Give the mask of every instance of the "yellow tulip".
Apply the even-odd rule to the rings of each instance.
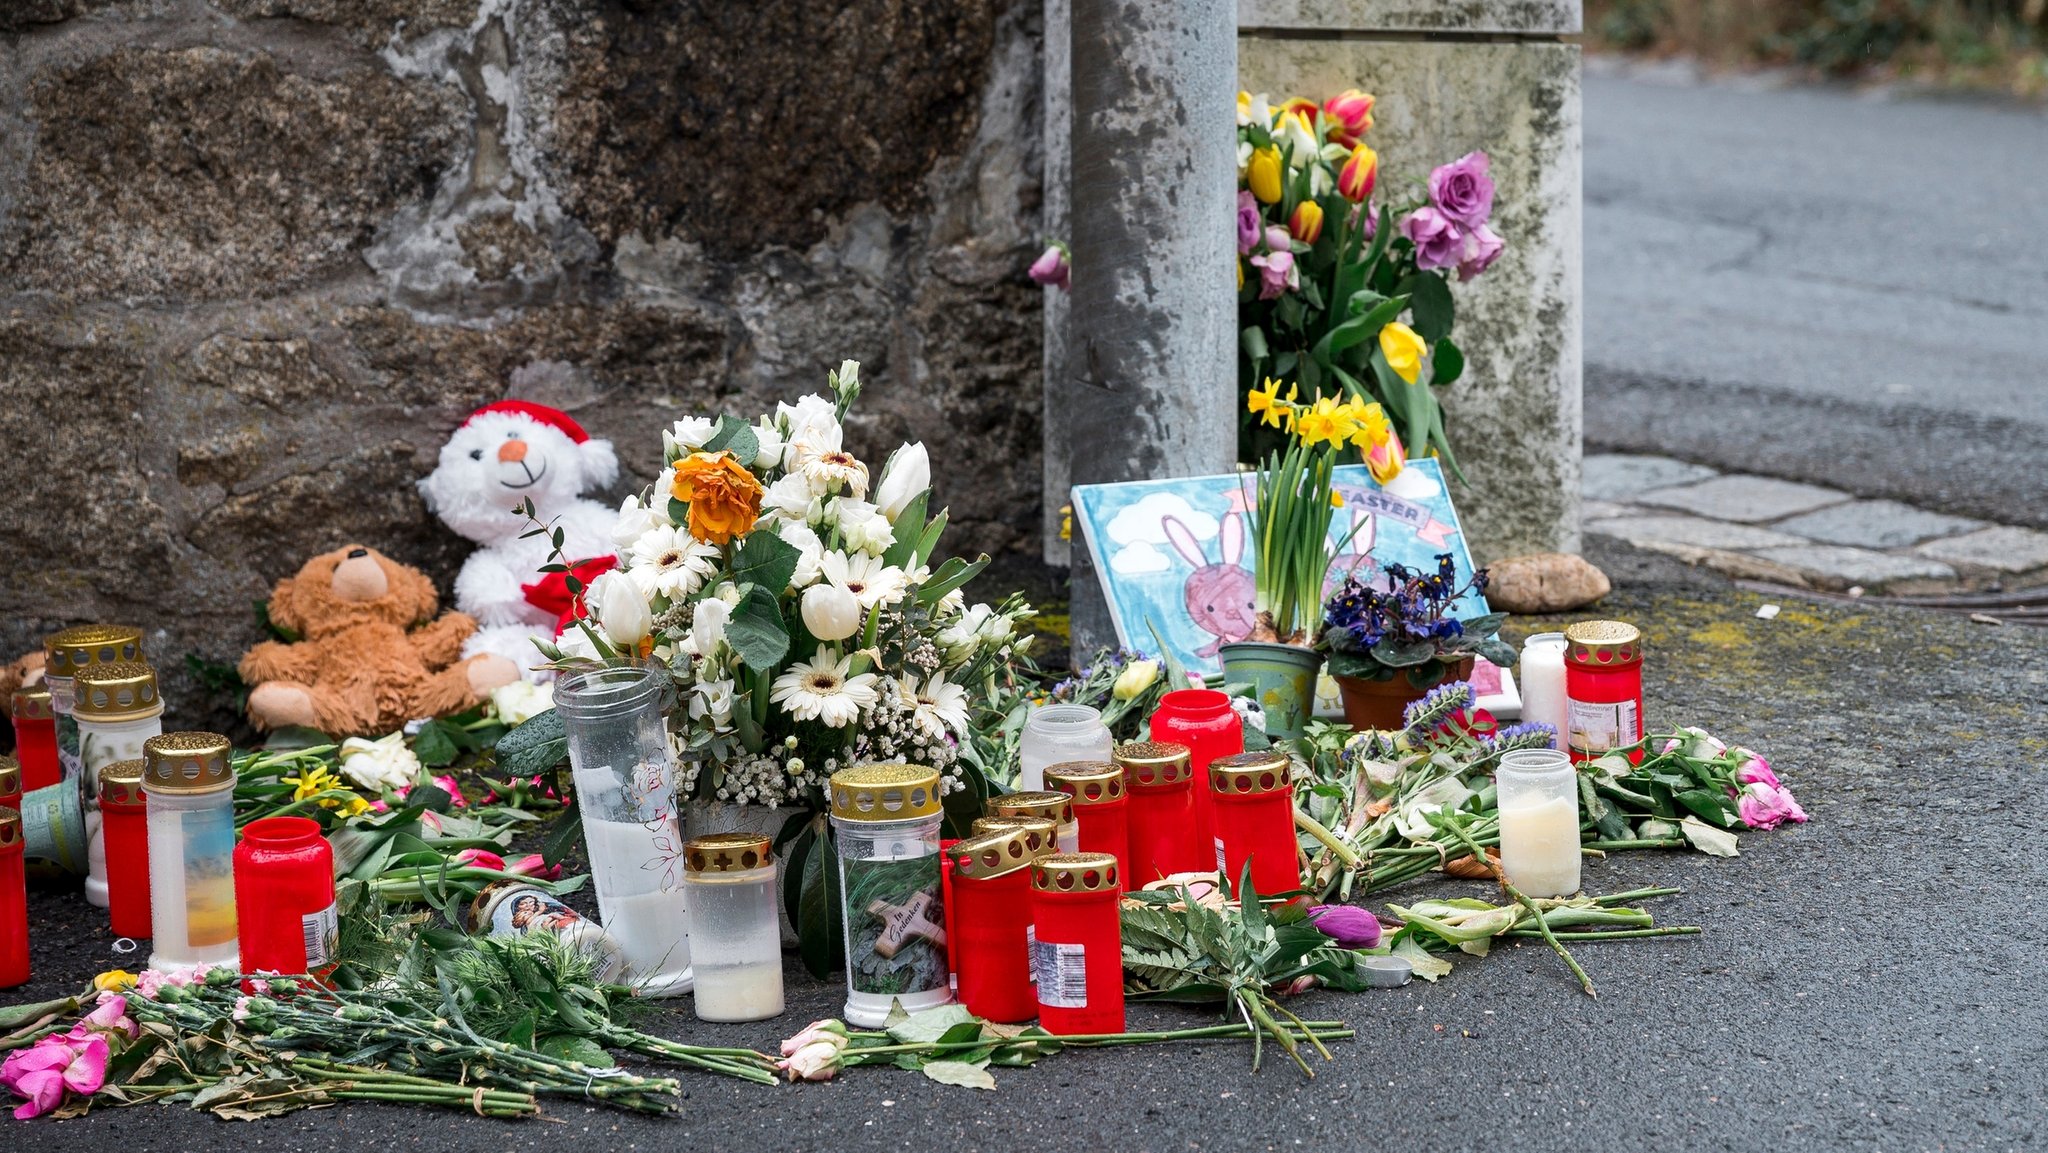
[[[1274,203],[1282,198],[1282,163],[1278,148],[1267,146],[1253,151],[1246,173],[1246,184],[1257,200],[1263,203]]]
[[[1406,325],[1399,322],[1389,322],[1379,333],[1380,348],[1390,368],[1405,382],[1412,384],[1418,379],[1427,347],[1422,338]]]
[[[116,969],[100,973],[93,980],[94,989],[101,992],[123,992],[134,988],[137,979],[134,974],[124,970]]]

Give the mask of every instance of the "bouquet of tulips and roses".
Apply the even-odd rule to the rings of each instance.
[[[1468,280],[1483,273],[1501,254],[1505,242],[1489,226],[1495,190],[1485,152],[1474,152],[1432,171],[1423,189],[1378,197],[1379,155],[1364,141],[1372,127],[1375,97],[1352,89],[1321,103],[1295,96],[1274,107],[1264,95],[1238,94],[1239,201],[1236,219],[1242,392],[1249,395],[1268,375],[1297,379],[1310,398],[1341,397],[1380,402],[1399,428],[1390,451],[1441,455],[1455,475],[1457,467],[1432,386],[1449,385],[1462,375],[1465,356],[1450,338],[1456,310],[1449,278]],[[1275,439],[1256,422],[1247,421],[1241,441],[1241,459],[1257,460]]]

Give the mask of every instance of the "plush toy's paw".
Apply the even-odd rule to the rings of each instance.
[[[268,682],[256,686],[250,693],[247,709],[252,722],[259,728],[270,731],[295,726],[317,727],[312,696],[304,686],[283,682]]]
[[[517,665],[507,658],[496,654],[485,654],[472,659],[467,666],[468,681],[474,692],[480,697],[487,695],[493,690],[520,679],[521,673]]]

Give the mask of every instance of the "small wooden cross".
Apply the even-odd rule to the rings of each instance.
[[[906,904],[898,906],[882,900],[873,901],[866,909],[867,913],[880,919],[885,927],[873,949],[880,957],[892,959],[919,937],[926,940],[942,951],[947,943],[941,903],[934,893],[924,891],[918,893]]]

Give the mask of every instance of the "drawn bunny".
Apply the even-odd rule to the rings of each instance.
[[[1373,513],[1361,507],[1358,501],[1348,491],[1345,495],[1349,508],[1349,525],[1345,537],[1340,539],[1341,552],[1334,557],[1324,581],[1323,594],[1325,601],[1350,578],[1356,577],[1362,584],[1386,590],[1385,579],[1376,560],[1370,554],[1376,540],[1376,521]]]
[[[1184,584],[1184,600],[1190,617],[1196,626],[1216,639],[1195,652],[1204,659],[1216,656],[1224,643],[1240,640],[1252,632],[1256,622],[1255,591],[1252,573],[1238,563],[1244,547],[1244,530],[1241,515],[1233,511],[1222,518],[1220,531],[1221,560],[1210,563],[1202,544],[1184,522],[1169,515],[1160,522],[1171,545],[1194,569]]]

